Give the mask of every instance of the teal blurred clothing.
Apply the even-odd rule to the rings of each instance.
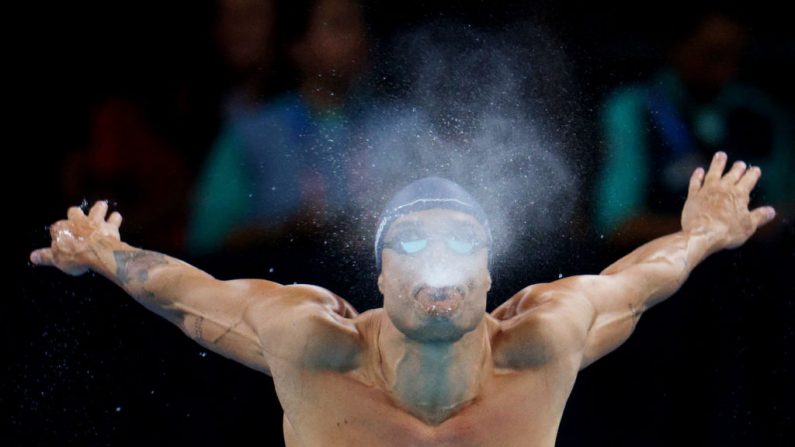
[[[318,204],[322,203],[325,212],[345,209],[347,201],[347,153],[351,131],[349,109],[338,109],[321,112],[313,111],[297,92],[288,92],[263,105],[248,110],[238,107],[227,110],[227,119],[209,155],[194,191],[193,208],[187,235],[187,250],[194,254],[211,252],[220,249],[229,235],[237,229],[252,226],[278,225],[311,208],[311,212],[319,212]]]
[[[596,181],[594,208],[594,222],[596,230],[603,234],[612,232],[627,219],[642,213],[678,214],[686,198],[689,177],[697,166],[707,167],[714,152],[720,150],[727,152],[731,161],[740,160],[762,168],[763,175],[754,194],[762,203],[781,206],[795,201],[795,183],[791,174],[795,169],[792,118],[761,91],[736,82],[727,84],[713,100],[707,103],[700,103],[690,98],[683,83],[672,70],[664,70],[649,82],[619,89],[612,93],[603,104],[600,116],[600,128],[603,146],[603,160]]]

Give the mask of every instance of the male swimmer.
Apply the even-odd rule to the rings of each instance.
[[[33,264],[54,266],[73,276],[93,269],[122,287],[140,303],[177,325],[184,333],[207,348],[272,376],[284,412],[283,425],[286,446],[500,446],[553,446],[563,410],[579,371],[616,348],[629,337],[643,312],[677,291],[695,266],[715,251],[740,246],[775,214],[770,206],[748,210],[749,195],[761,175],[760,169],[737,162],[724,174],[727,156],[717,152],[707,171],[699,167],[692,175],[681,219],[682,230],[647,243],[596,275],[577,276],[524,288],[488,315],[485,311],[491,280],[489,272],[490,232],[486,214],[468,194],[453,182],[431,177],[409,184],[388,203],[376,235],[379,288],[384,298],[384,307],[358,314],[346,301],[325,289],[307,285],[283,285],[259,279],[221,281],[183,262],[159,253],[134,248],[120,240],[121,215],[114,211],[106,220],[107,202],[97,201],[86,216],[78,206],[68,209],[68,218],[51,225],[52,246],[31,252]]]

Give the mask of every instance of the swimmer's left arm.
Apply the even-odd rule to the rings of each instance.
[[[714,158],[707,173],[699,167],[691,177],[688,195],[682,214],[682,230],[647,243],[608,267],[598,275],[573,277],[559,282],[562,288],[578,291],[588,299],[593,313],[582,320],[589,325],[583,352],[581,369],[617,348],[631,335],[643,312],[672,295],[680,288],[694,268],[711,254],[723,249],[740,247],[761,226],[773,219],[775,212],[770,206],[748,210],[749,195],[762,173],[758,167],[748,169],[743,162],[736,162],[724,176],[727,155],[719,151]]]
[[[708,235],[695,232],[680,231],[654,240],[644,245],[605,269],[598,275],[581,275],[563,279],[551,284],[571,293],[584,297],[588,304],[579,308],[579,325],[587,328],[583,346],[573,350],[582,354],[580,370],[617,348],[631,336],[644,312],[675,293],[684,283],[695,266],[705,259],[712,250],[712,244]]]
[[[722,249],[739,247],[762,225],[773,219],[774,211],[769,206],[748,211],[749,194],[762,174],[758,167],[747,169],[744,163],[738,162],[722,177],[726,161],[726,154],[717,153],[706,175],[700,167],[691,178],[688,196],[682,215],[682,230],[647,243],[608,267],[598,275],[585,275],[566,278],[547,284],[540,284],[528,287],[495,311],[495,317],[514,321],[506,323],[511,328],[520,348],[520,361],[533,356],[535,362],[563,357],[579,363],[581,369],[617,348],[632,334],[643,312],[675,293],[698,264],[711,254]]]

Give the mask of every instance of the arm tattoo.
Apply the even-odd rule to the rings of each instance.
[[[193,326],[194,337],[201,339],[202,337],[202,326],[204,319],[203,317],[198,317],[195,321]]]
[[[165,255],[155,252],[142,250],[134,251],[124,251],[118,250],[113,252],[117,268],[116,273],[118,279],[124,285],[136,280],[141,283],[147,282],[149,270],[156,266],[165,264],[168,262]]]

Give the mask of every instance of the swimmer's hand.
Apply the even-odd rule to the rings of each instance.
[[[119,228],[123,217],[117,212],[113,212],[107,220],[105,216],[108,210],[108,203],[104,201],[97,201],[86,216],[81,208],[75,206],[68,209],[68,220],[60,220],[50,226],[51,247],[38,249],[31,252],[30,260],[34,265],[47,266],[53,266],[70,275],[77,276],[87,272],[97,256],[93,245],[97,239],[111,239],[120,240]]]
[[[759,227],[771,221],[775,216],[775,210],[769,206],[758,207],[752,211],[748,207],[750,194],[762,174],[760,168],[755,166],[748,168],[744,162],[738,160],[727,173],[722,175],[726,166],[727,156],[724,152],[716,152],[706,175],[703,168],[697,168],[690,179],[688,197],[683,210],[681,220],[682,228],[685,232],[705,234],[712,243],[712,252],[726,248],[736,248],[746,242]]]

